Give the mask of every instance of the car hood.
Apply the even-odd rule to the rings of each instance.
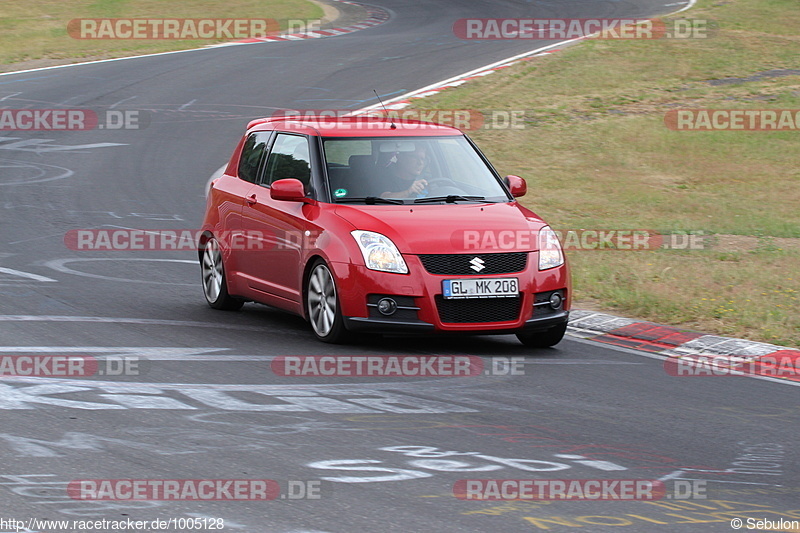
[[[476,253],[538,251],[537,233],[546,223],[534,213],[515,202],[487,204],[385,205],[337,205],[334,212],[358,229],[380,233],[391,239],[403,254]]]

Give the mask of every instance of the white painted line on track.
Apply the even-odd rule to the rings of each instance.
[[[224,353],[208,354],[206,352],[228,352],[229,348],[207,348],[201,347],[191,348],[147,347],[109,347],[87,346],[78,347],[50,346],[0,346],[0,354],[21,353],[35,353],[56,354],[77,353],[81,354],[98,353],[113,355],[137,355],[155,361],[251,361],[270,362],[277,357],[289,357],[306,356],[306,354],[260,355],[237,355]],[[582,360],[570,360],[566,359],[557,361],[526,361],[524,365],[545,365],[556,364],[561,365],[580,364],[603,365],[640,365],[645,363],[605,360],[588,361]],[[227,329],[235,329],[236,325],[229,325],[201,322],[161,321],[157,320],[147,321],[136,319],[121,319],[107,318],[102,322],[123,321],[131,323],[167,322],[162,325],[201,326],[223,327]],[[54,317],[58,318],[101,318],[99,317]],[[254,327],[251,329],[262,330],[266,328]],[[0,315],[0,322],[7,318]],[[489,358],[493,356],[478,357]],[[27,319],[27,316],[20,316]]]
[[[679,13],[680,13],[691,8],[696,4],[697,0],[690,0],[686,6],[681,9],[667,15],[673,15]],[[671,4],[666,4],[669,5]]]
[[[188,389],[240,392],[245,390],[255,392],[305,396],[316,393],[337,392],[344,394],[366,390],[417,392],[424,395],[426,390],[430,391],[437,386],[460,388],[466,383],[470,385],[477,384],[476,379],[469,377],[450,377],[439,379],[433,378],[411,381],[407,379],[390,382],[357,382],[346,384],[308,383],[286,384],[219,384],[204,382],[148,382],[109,381],[48,377],[14,376],[0,376],[0,383],[11,382],[15,383],[52,384],[100,389],[110,392],[121,390],[150,391],[155,390],[167,390],[184,391]]]
[[[6,182],[0,181],[0,186],[29,185],[35,183],[47,182],[57,180],[68,178],[74,175],[74,171],[67,168],[53,165],[47,165],[42,163],[9,159],[0,159],[0,168],[32,168],[38,171],[39,175],[28,179]],[[48,169],[52,172],[58,172],[53,176],[47,176]],[[5,138],[9,140],[15,138]],[[0,149],[4,149],[1,144]]]
[[[685,481],[697,481],[721,483],[738,484],[752,485],[773,486],[779,487],[783,485],[780,484],[775,484],[755,482],[736,481],[720,480],[704,478],[700,479],[682,477],[682,475],[691,472],[707,472],[719,474],[729,473],[723,470],[708,470],[686,469],[684,470],[677,470],[658,479],[657,481],[665,482],[674,479],[679,479]]]
[[[145,258],[68,258],[48,261],[44,265],[57,271],[84,277],[129,283],[139,283],[159,285],[188,286],[196,285],[192,283],[166,282],[162,282],[149,280],[139,280],[94,274],[72,269],[65,266],[68,263],[81,262],[115,261],[136,262],[157,262],[191,264],[198,264],[198,260],[192,260]]]
[[[63,68],[126,60],[200,51],[209,50],[231,46],[241,46],[298,40],[304,40],[349,34],[359,30],[370,29],[387,21],[388,18],[377,23],[374,14],[363,22],[334,30],[336,33],[318,35],[310,31],[304,33],[288,34],[281,34],[272,38],[246,42],[240,40],[206,45],[200,48],[189,49],[114,58],[43,67],[0,73],[0,76],[5,76],[24,73],[45,71]],[[388,11],[378,8],[378,10],[388,13]]]
[[[57,238],[63,239],[65,233],[57,233],[59,234],[54,234],[31,238],[17,241],[9,242],[8,245],[14,245],[29,242],[46,239]]]
[[[0,322],[68,322],[85,323],[89,322],[100,323],[121,323],[145,325],[153,325],[175,327],[198,327],[215,328],[248,331],[263,331],[275,328],[268,326],[254,326],[226,323],[156,319],[113,317],[81,316],[59,315],[0,315]],[[208,348],[208,350],[218,350],[219,348]]]
[[[147,57],[152,57],[156,56],[169,55],[177,53],[191,52],[204,49],[200,48],[199,49],[183,50],[158,53],[152,54],[114,58],[74,63],[63,65],[58,65],[28,69],[17,71],[6,72],[0,73],[0,77],[5,76],[58,69],[63,68],[88,65],[111,62]]]
[[[3,273],[42,282],[57,282],[57,280],[43,276],[4,267],[0,267],[0,273]]]
[[[394,98],[384,100],[383,104],[388,106],[393,103],[415,97],[429,91],[434,91],[442,86],[461,81],[465,78],[480,75],[485,71],[497,68],[532,55],[546,51],[556,47],[565,45],[585,39],[587,37],[581,37],[564,41],[538,48],[532,51],[526,52],[480,67],[459,75],[454,76],[443,81],[437,82]],[[381,103],[377,103],[354,111],[354,113],[369,111],[381,107]]]
[[[132,96],[127,98],[120,100],[109,106],[109,109],[114,109],[121,104],[127,101],[137,98],[137,96]]]
[[[389,107],[394,103],[414,98],[421,98],[436,94],[445,86],[461,85],[468,78],[476,76],[484,76],[492,73],[495,69],[509,65],[521,59],[541,53],[545,53],[550,49],[590,38],[600,33],[598,32],[593,34],[560,42],[542,47],[504,59],[430,85],[391,99],[356,110],[350,114],[355,114],[378,109],[384,106]],[[688,4],[681,9],[662,16],[670,16],[689,9],[694,6],[697,0],[689,0]]]
[[[190,354],[198,354],[212,352],[221,352],[229,350],[229,348],[207,347],[164,347],[96,346],[0,346],[0,353],[44,353],[48,354],[75,353],[106,353],[112,355],[136,355],[145,356],[149,359],[157,359],[159,355],[163,355],[165,360],[178,359]]]
[[[186,109],[196,102],[197,100],[198,99],[194,99],[182,105],[178,108],[178,111],[182,111]]]
[[[640,365],[645,363],[625,361],[593,360],[567,359],[555,359],[553,360],[526,360],[521,364],[526,365]],[[493,356],[485,356],[489,358]]]

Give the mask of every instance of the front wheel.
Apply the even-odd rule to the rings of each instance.
[[[321,341],[334,344],[344,342],[349,336],[345,327],[339,304],[335,281],[329,268],[322,260],[318,260],[311,269],[306,286],[306,307],[308,320],[316,337]]]
[[[520,333],[516,335],[520,342],[526,346],[534,348],[544,348],[551,347],[559,343],[564,337],[567,327],[567,323],[565,322],[562,324],[551,328],[543,332],[525,333]]]
[[[201,261],[201,269],[204,294],[207,302],[212,308],[222,310],[239,310],[243,305],[245,301],[233,297],[228,294],[227,284],[222,257],[218,241],[211,236],[204,246]]]

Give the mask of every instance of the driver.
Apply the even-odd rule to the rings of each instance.
[[[427,160],[427,149],[421,145],[416,145],[414,151],[400,151],[396,152],[386,168],[387,181],[385,185],[386,189],[380,196],[386,198],[414,198],[424,195],[427,185],[427,180],[419,178],[425,168]]]

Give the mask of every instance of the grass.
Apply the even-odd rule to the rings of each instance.
[[[6,71],[43,65],[195,48],[220,41],[214,40],[83,40],[69,37],[66,24],[72,19],[89,18],[248,18],[276,19],[284,29],[289,19],[316,20],[324,15],[319,6],[305,0],[228,0],[221,2],[214,0],[193,0],[189,2],[176,2],[172,0],[40,0],[33,2],[22,0],[3,0],[0,4],[0,70]]]
[[[672,18],[707,19],[712,30],[707,39],[589,40],[544,57],[534,58],[430,98],[415,100],[415,107],[429,109],[525,110],[524,130],[479,130],[471,134],[502,174],[519,174],[527,179],[530,191],[523,201],[556,228],[699,230],[716,236],[703,251],[570,251],[577,305],[704,331],[800,347],[800,176],[800,132],[670,131],[664,124],[664,113],[675,108],[800,109],[800,75],[754,76],[768,71],[800,68],[800,15],[795,0],[701,0],[695,8]],[[717,82],[729,78],[747,78],[738,82]]]

